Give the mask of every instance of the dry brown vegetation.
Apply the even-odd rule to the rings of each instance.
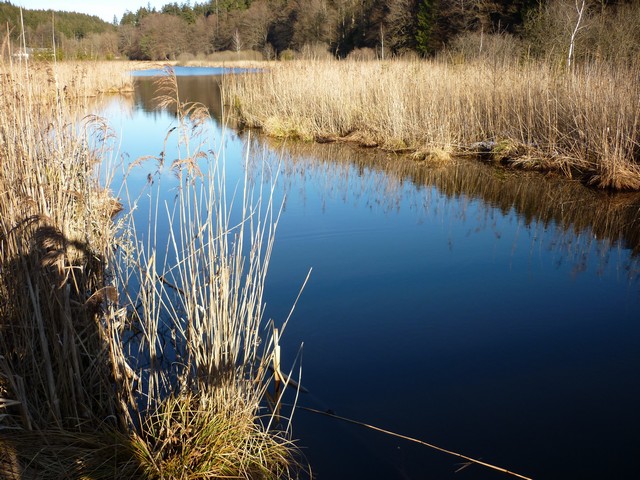
[[[83,117],[78,95],[63,84],[53,66],[3,63],[0,84],[0,449],[0,474],[5,478],[34,478],[44,463],[53,475],[82,470],[75,464],[87,454],[86,464],[117,463],[125,474],[130,471],[127,460],[118,459],[114,449],[104,448],[106,443],[121,444],[115,433],[118,406],[113,397],[108,352],[105,348],[99,307],[115,295],[106,278],[106,260],[114,233],[111,219],[119,206],[101,186],[97,173],[101,152],[88,133],[105,134],[104,124],[93,118],[74,120]],[[69,448],[69,458],[58,454]],[[43,448],[46,440],[51,449]]]
[[[321,141],[346,140],[395,151],[418,152],[423,156],[434,149],[456,153],[485,153],[483,157],[525,168],[559,171],[598,187],[619,190],[640,190],[640,68],[627,65],[584,64],[569,72],[565,68],[538,61],[517,62],[502,58],[491,61],[472,61],[460,64],[444,61],[403,60],[379,62],[316,61],[278,63],[260,73],[226,78],[224,89],[225,99],[242,125],[263,129],[268,135]]]
[[[66,94],[81,97],[90,97],[104,93],[120,93],[133,91],[132,77],[129,73],[131,70],[149,68],[142,62],[114,61],[88,61],[62,62],[56,66],[56,80]],[[41,66],[36,62],[35,66]]]
[[[287,478],[293,450],[285,432],[269,430],[270,415],[262,416],[261,403],[270,379],[268,367],[275,346],[262,322],[262,293],[275,221],[267,194],[261,208],[248,192],[242,205],[248,218],[239,225],[230,225],[223,181],[217,174],[216,156],[195,148],[173,166],[183,181],[183,189],[173,211],[175,230],[170,234],[176,265],[162,260],[162,244],[126,241],[134,236],[132,219],[126,215],[113,223],[120,206],[108,189],[110,178],[100,177],[113,157],[108,125],[88,112],[86,98],[100,92],[126,89],[130,80],[123,80],[114,64],[34,64],[3,62],[0,69],[0,477],[10,479],[55,478]],[[175,109],[182,120],[178,135],[188,143],[193,121],[206,123],[205,110],[179,104],[174,94]],[[165,102],[172,102],[170,87]],[[208,175],[208,183],[197,180]]]

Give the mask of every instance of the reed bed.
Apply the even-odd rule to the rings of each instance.
[[[115,453],[121,443],[113,419],[118,417],[119,407],[112,394],[111,371],[104,343],[100,306],[115,295],[107,280],[106,262],[114,233],[112,219],[119,206],[101,184],[97,169],[102,156],[98,138],[106,132],[104,125],[98,119],[72,120],[83,116],[73,96],[65,94],[52,66],[32,68],[28,65],[3,62],[0,84],[0,475],[4,478],[32,478],[47,470],[53,477],[74,471],[80,475],[85,465],[119,466],[125,479],[130,464]],[[69,455],[56,455],[66,449]]]
[[[451,154],[485,152],[491,159],[524,168],[559,171],[570,177],[577,177],[596,187],[620,190],[640,190],[640,87],[638,67],[614,67],[602,64],[585,64],[570,72],[541,62],[478,62],[455,64],[439,61],[394,60],[382,62],[314,61],[278,63],[260,73],[225,78],[224,89],[225,100],[241,125],[260,128],[270,135],[321,141],[353,141],[362,145],[415,154],[419,158],[432,157],[439,161]]]
[[[109,190],[114,139],[106,123],[88,111],[86,97],[121,86],[122,77],[105,79],[88,65],[12,63],[9,59],[1,64],[0,87],[0,477],[9,479],[52,478],[283,478],[292,467],[292,446],[285,431],[270,428],[271,416],[261,410],[274,343],[262,320],[262,292],[276,220],[267,195],[263,204],[246,192],[240,225],[225,223],[230,218],[223,178],[215,175],[217,156],[198,148],[202,141],[197,139],[174,167],[183,180],[181,194],[170,212],[177,225],[171,236],[173,264],[161,255],[168,250],[152,242],[137,242],[128,216],[115,217],[121,206]],[[203,109],[186,109],[174,94],[181,121],[181,151],[206,120]],[[203,162],[213,166],[200,171]]]
[[[148,64],[141,62],[115,61],[90,61],[78,62],[61,62],[56,65],[56,71],[59,83],[68,87],[66,92],[82,97],[89,97],[104,93],[121,93],[133,91],[133,81],[130,74],[131,70],[148,68]]]

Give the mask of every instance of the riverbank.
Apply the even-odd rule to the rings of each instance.
[[[384,172],[384,180],[372,186],[377,196],[388,199],[387,209],[393,209],[403,185],[409,181],[419,188],[434,189],[451,198],[462,197],[481,200],[485,204],[495,206],[504,214],[514,212],[526,220],[526,225],[537,224],[543,226],[553,225],[567,237],[565,254],[567,259],[572,257],[576,232],[588,232],[583,235],[595,242],[605,239],[612,245],[619,245],[633,252],[634,257],[640,256],[640,232],[638,216],[640,192],[620,192],[614,195],[585,186],[575,181],[569,181],[558,175],[542,175],[534,171],[518,171],[505,166],[497,166],[466,157],[455,157],[435,166],[426,162],[418,162],[410,156],[361,148],[349,143],[318,144],[309,142],[294,142],[266,137],[256,137],[254,150],[269,148],[295,160],[295,169],[305,172],[311,171],[319,165],[335,165],[331,172],[332,181],[337,182],[336,177],[348,178],[349,167],[361,171],[370,170]],[[630,267],[626,270],[632,278],[638,275],[638,267]],[[553,247],[559,250],[565,242],[559,239]],[[326,177],[328,183],[330,174],[322,173],[316,175]],[[278,166],[271,163],[270,168],[275,170]],[[459,215],[465,215],[462,207]]]
[[[260,73],[225,78],[224,97],[240,125],[262,129],[267,135],[322,142],[345,141],[411,155],[420,160],[441,162],[453,155],[477,155],[483,159],[527,169],[558,172],[599,188],[617,190],[640,190],[639,145],[640,87],[635,80],[640,73],[637,66],[582,65],[570,72],[563,68],[536,61],[517,62],[505,61],[454,64],[443,61],[398,60],[381,62],[315,61],[295,61],[278,63]]]
[[[0,477],[10,479],[41,478],[219,478],[224,477],[289,478],[293,448],[285,432],[268,430],[270,417],[260,410],[270,378],[268,365],[277,346],[262,322],[262,291],[275,227],[267,220],[272,213],[268,197],[261,206],[242,204],[251,217],[251,232],[224,222],[225,215],[200,217],[200,212],[227,212],[223,179],[213,176],[215,155],[186,147],[196,121],[202,131],[207,112],[190,110],[191,120],[178,100],[171,77],[165,80],[163,102],[174,102],[181,121],[166,134],[181,135],[177,152],[163,152],[183,160],[172,166],[183,182],[175,203],[179,213],[172,233],[177,267],[161,259],[168,240],[140,240],[131,215],[118,212],[123,205],[135,211],[131,198],[116,198],[109,185],[119,158],[117,137],[104,120],[95,116],[99,94],[131,91],[133,84],[126,71],[140,66],[131,62],[43,63],[16,63],[6,60],[0,68]],[[195,161],[212,166],[207,171],[194,168]],[[145,199],[156,199],[150,191]]]
[[[115,236],[113,217],[120,206],[104,186],[109,180],[98,176],[99,166],[109,153],[100,150],[101,143],[86,133],[91,130],[106,132],[104,124],[87,118],[86,99],[108,84],[96,84],[89,65],[68,64],[58,66],[41,63],[28,64],[6,61],[1,64],[0,94],[0,360],[0,475],[4,478],[31,478],[45,471],[53,476],[83,469],[74,464],[80,456],[93,465],[116,463],[122,471],[131,473],[129,462],[115,459],[113,446],[118,445],[125,451],[126,435],[115,436],[120,409],[111,377],[111,364],[105,342],[106,325],[101,306],[114,298],[115,290],[108,278],[107,263]],[[91,449],[101,450],[89,459]]]

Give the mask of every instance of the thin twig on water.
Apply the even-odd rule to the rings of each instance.
[[[297,405],[297,408],[303,410],[313,413],[324,415],[330,417],[349,423],[357,425],[376,431],[399,438],[410,441],[465,460],[488,468],[526,480],[532,480],[531,477],[524,476],[501,467],[487,463],[482,461],[438,446],[415,438],[400,434],[362,422],[337,415],[333,413],[319,410],[308,407]]]

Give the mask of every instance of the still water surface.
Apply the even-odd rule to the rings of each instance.
[[[603,194],[554,177],[510,172],[463,159],[443,169],[341,145],[318,146],[280,143],[220,128],[220,95],[212,76],[179,77],[180,96],[205,103],[215,115],[214,144],[223,144],[232,185],[246,168],[254,170],[265,164],[278,172],[276,198],[285,201],[267,282],[267,316],[284,321],[310,267],[314,270],[283,338],[285,365],[290,365],[303,341],[302,384],[311,392],[300,397],[300,404],[379,426],[453,450],[534,478],[565,479],[634,478],[640,470],[640,196]],[[293,417],[294,432],[317,479],[381,479],[508,478],[478,465],[462,469],[459,459],[423,447],[298,409]],[[172,112],[157,110],[151,81],[139,80],[133,98],[114,99],[103,111],[121,140],[120,149],[128,162],[145,155],[159,155],[167,130],[176,124]],[[130,188],[147,180],[144,166],[131,177]],[[162,187],[171,195],[171,173],[167,173]]]

